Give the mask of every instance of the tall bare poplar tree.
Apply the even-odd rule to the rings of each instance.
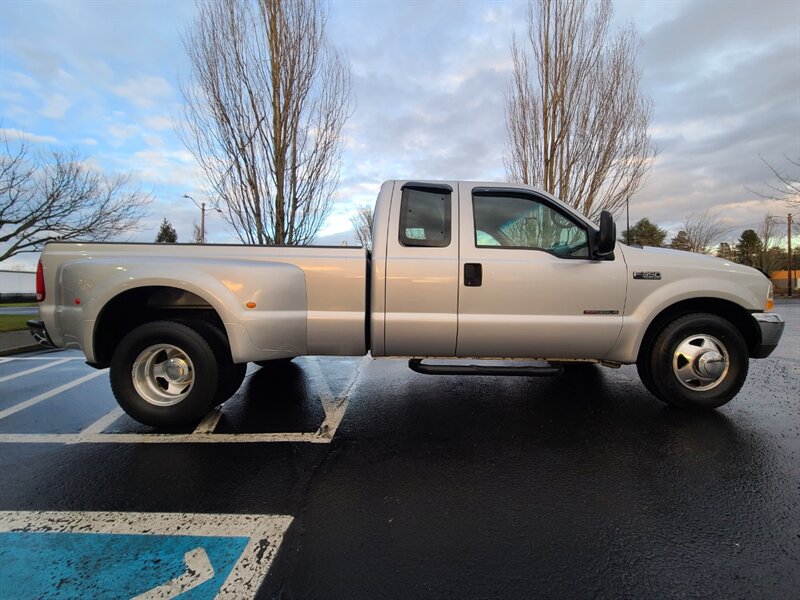
[[[614,34],[609,31],[612,9],[610,0],[569,0],[534,0],[528,7],[527,36],[521,40],[514,38],[511,47],[514,69],[506,107],[507,140],[505,158],[507,175],[513,180],[541,187],[560,198],[591,218],[597,217],[602,209],[617,212],[641,186],[656,151],[647,132],[653,105],[639,90],[640,72],[636,65],[637,34],[632,27]]]
[[[182,85],[185,104],[181,136],[203,170],[210,197],[244,244],[308,244],[323,225],[338,181],[342,128],[349,114],[350,70],[343,56],[329,45],[325,37],[326,12],[318,0],[260,0],[251,3],[238,0],[219,0],[197,3],[198,14],[184,41],[193,69],[193,78]]]

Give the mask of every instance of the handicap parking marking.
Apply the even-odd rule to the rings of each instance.
[[[147,600],[177,597],[200,599],[208,598],[239,599],[252,598],[266,575],[293,517],[286,515],[198,514],[168,513],[0,511],[0,585],[4,598],[129,598]]]

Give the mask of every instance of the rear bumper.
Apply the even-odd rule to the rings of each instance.
[[[48,335],[43,321],[39,320],[30,320],[26,322],[28,328],[35,341],[41,346],[49,348],[56,347]]]
[[[751,358],[765,358],[769,356],[777,346],[784,330],[785,324],[782,318],[778,315],[774,313],[754,313],[752,316],[758,326],[760,334],[760,342],[753,349],[751,353]]]

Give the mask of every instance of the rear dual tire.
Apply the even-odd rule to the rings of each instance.
[[[237,365],[232,362],[227,340],[222,332],[211,324],[200,321],[177,322],[173,321],[156,321],[139,326],[125,336],[116,349],[111,362],[110,376],[112,390],[119,404],[127,414],[141,423],[156,427],[172,427],[194,423],[205,415],[212,408],[228,399],[242,383],[246,369],[246,364]]]

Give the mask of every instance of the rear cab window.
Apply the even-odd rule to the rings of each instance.
[[[418,185],[405,185],[402,190],[399,226],[399,241],[403,246],[418,247],[446,247],[450,245],[451,237],[451,199],[452,193],[449,188]]]

